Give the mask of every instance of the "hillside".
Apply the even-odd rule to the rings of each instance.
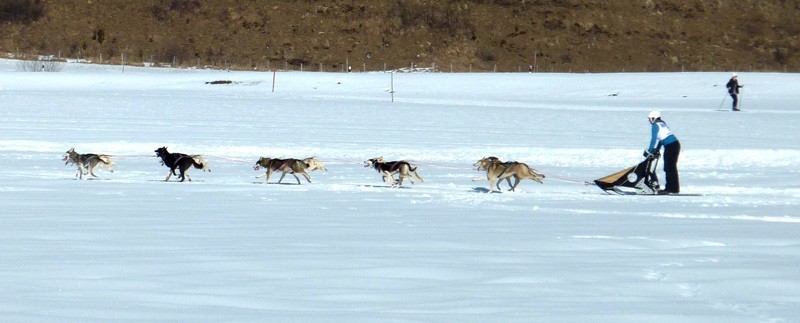
[[[0,51],[18,54],[47,54],[119,63],[124,55],[127,64],[149,62],[174,63],[185,66],[208,65],[241,69],[264,69],[272,67],[336,71],[348,64],[355,70],[437,65],[438,70],[516,71],[535,64],[539,71],[581,71],[604,72],[624,71],[737,70],[797,71],[800,67],[800,1],[772,0],[711,1],[707,0],[646,0],[628,1],[558,0],[376,1],[333,0],[328,1],[152,0],[77,0],[65,1],[31,0],[5,0],[0,3]]]

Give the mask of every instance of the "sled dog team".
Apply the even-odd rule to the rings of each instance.
[[[472,181],[481,181],[485,180],[490,182],[489,192],[493,192],[495,187],[500,190],[500,183],[505,179],[510,187],[509,191],[514,191],[522,179],[530,179],[543,184],[544,175],[524,163],[512,161],[503,162],[498,157],[485,157],[472,164],[480,171],[484,171],[487,176]],[[282,173],[278,183],[282,181],[287,174],[294,176],[298,184],[302,183],[297,175],[301,175],[311,184],[310,171],[319,170],[327,171],[325,164],[314,157],[299,159],[291,158],[287,159],[260,157],[252,169],[258,170],[263,168],[266,172],[255,178],[266,176],[265,184],[269,182],[272,173],[277,172]],[[364,167],[373,169],[379,173],[385,183],[389,183],[394,187],[402,186],[404,180],[425,182],[417,172],[417,168],[407,161],[402,160],[386,162],[382,157],[376,157],[364,161]],[[182,183],[185,179],[192,180],[187,171],[193,167],[211,172],[201,155],[191,155],[180,153],[170,153],[165,146],[154,151],[161,160],[161,164],[170,169],[165,181],[169,181],[170,177],[176,175]],[[76,177],[82,179],[84,175],[98,176],[94,174],[94,169],[98,167],[104,168],[113,173],[112,166],[116,165],[111,159],[111,155],[99,154],[79,154],[72,148],[65,153],[62,160],[77,167]],[[511,178],[515,180],[512,185]]]

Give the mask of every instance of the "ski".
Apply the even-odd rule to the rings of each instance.
[[[627,191],[618,189],[619,188],[615,188],[610,190],[604,190],[607,194],[626,195],[630,195],[653,196],[704,196],[704,194],[696,193],[680,193],[658,194],[654,194],[646,192]]]

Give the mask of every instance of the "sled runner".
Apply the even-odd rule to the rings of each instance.
[[[609,194],[632,195],[655,195],[658,193],[659,185],[656,173],[656,169],[659,158],[655,156],[648,158],[636,165],[596,180],[593,182],[599,187]]]

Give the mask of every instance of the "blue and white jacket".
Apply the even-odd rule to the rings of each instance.
[[[652,134],[650,143],[648,147],[648,151],[652,153],[659,151],[661,147],[678,141],[677,137],[673,134],[667,125],[664,121],[658,120],[652,124],[651,130],[651,134]]]

